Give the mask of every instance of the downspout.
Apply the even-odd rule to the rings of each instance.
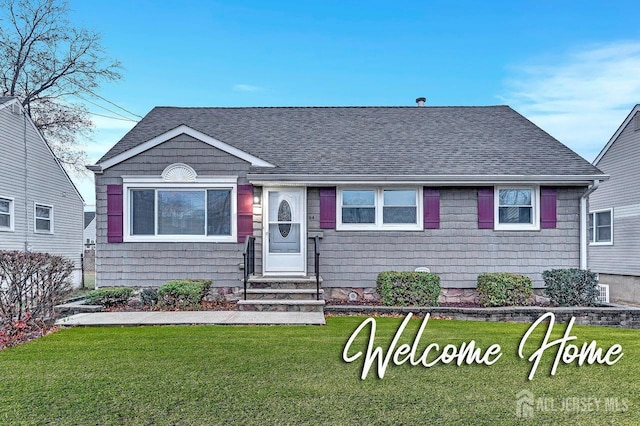
[[[588,215],[587,204],[590,194],[598,188],[600,181],[598,180],[594,180],[592,186],[591,184],[581,197],[580,202],[580,269],[586,270],[588,267],[588,223],[587,225]]]
[[[29,192],[28,190],[29,186],[28,179],[29,181],[28,167],[29,163],[28,158],[28,147],[27,124],[27,112],[22,108],[23,124],[23,130],[24,152],[24,200],[25,226],[24,247],[24,251],[29,252],[31,249],[29,241],[29,232],[30,228],[29,219]]]

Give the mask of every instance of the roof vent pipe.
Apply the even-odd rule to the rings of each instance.
[[[425,101],[426,103],[426,98],[424,97],[420,97],[416,99],[417,106],[420,107],[424,107]]]

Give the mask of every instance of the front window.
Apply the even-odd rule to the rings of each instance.
[[[223,240],[232,238],[233,196],[233,188],[129,188],[129,235],[135,238],[154,237],[158,239],[200,239]]]
[[[612,209],[606,209],[608,210],[596,211],[589,214],[589,240],[590,244],[597,245],[601,244],[604,245],[609,245],[613,244],[613,215]]]
[[[342,223],[349,224],[374,224],[376,221],[376,205],[375,201],[376,195],[376,191],[372,190],[345,190],[342,194]]]
[[[497,187],[495,196],[496,208],[495,229],[510,230],[534,230],[539,229],[539,192],[538,188],[530,187]]]
[[[13,231],[13,199],[5,198],[0,198],[0,231]]]
[[[37,204],[35,204],[35,233],[53,233],[53,206]]]
[[[338,229],[347,230],[364,230],[383,229],[414,230],[421,229],[422,222],[418,220],[421,206],[420,202],[419,191],[415,189],[374,188],[359,188],[355,189],[342,189],[339,193],[338,215],[339,219]]]

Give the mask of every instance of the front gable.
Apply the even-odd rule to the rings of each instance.
[[[123,162],[175,138],[182,135],[186,135],[211,146],[230,155],[247,162],[256,167],[267,167],[271,168],[275,166],[268,162],[201,132],[185,125],[181,125],[177,127],[123,152],[98,164],[101,170],[105,170]]]

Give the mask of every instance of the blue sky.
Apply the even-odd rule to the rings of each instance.
[[[123,80],[103,85],[97,94],[143,117],[153,106],[316,106],[339,105],[414,105],[415,97],[427,96],[427,106],[508,104],[591,162],[635,104],[640,102],[640,26],[637,22],[637,2],[625,1],[429,1],[382,2],[378,1],[233,1],[69,0],[73,23],[101,32],[106,53],[123,63]],[[95,162],[136,123],[94,116],[95,136],[85,145],[91,161]],[[75,179],[88,204],[95,203],[90,179]],[[114,117],[113,113],[94,105],[88,105],[91,112]],[[135,118],[103,101],[97,102],[105,108]]]

